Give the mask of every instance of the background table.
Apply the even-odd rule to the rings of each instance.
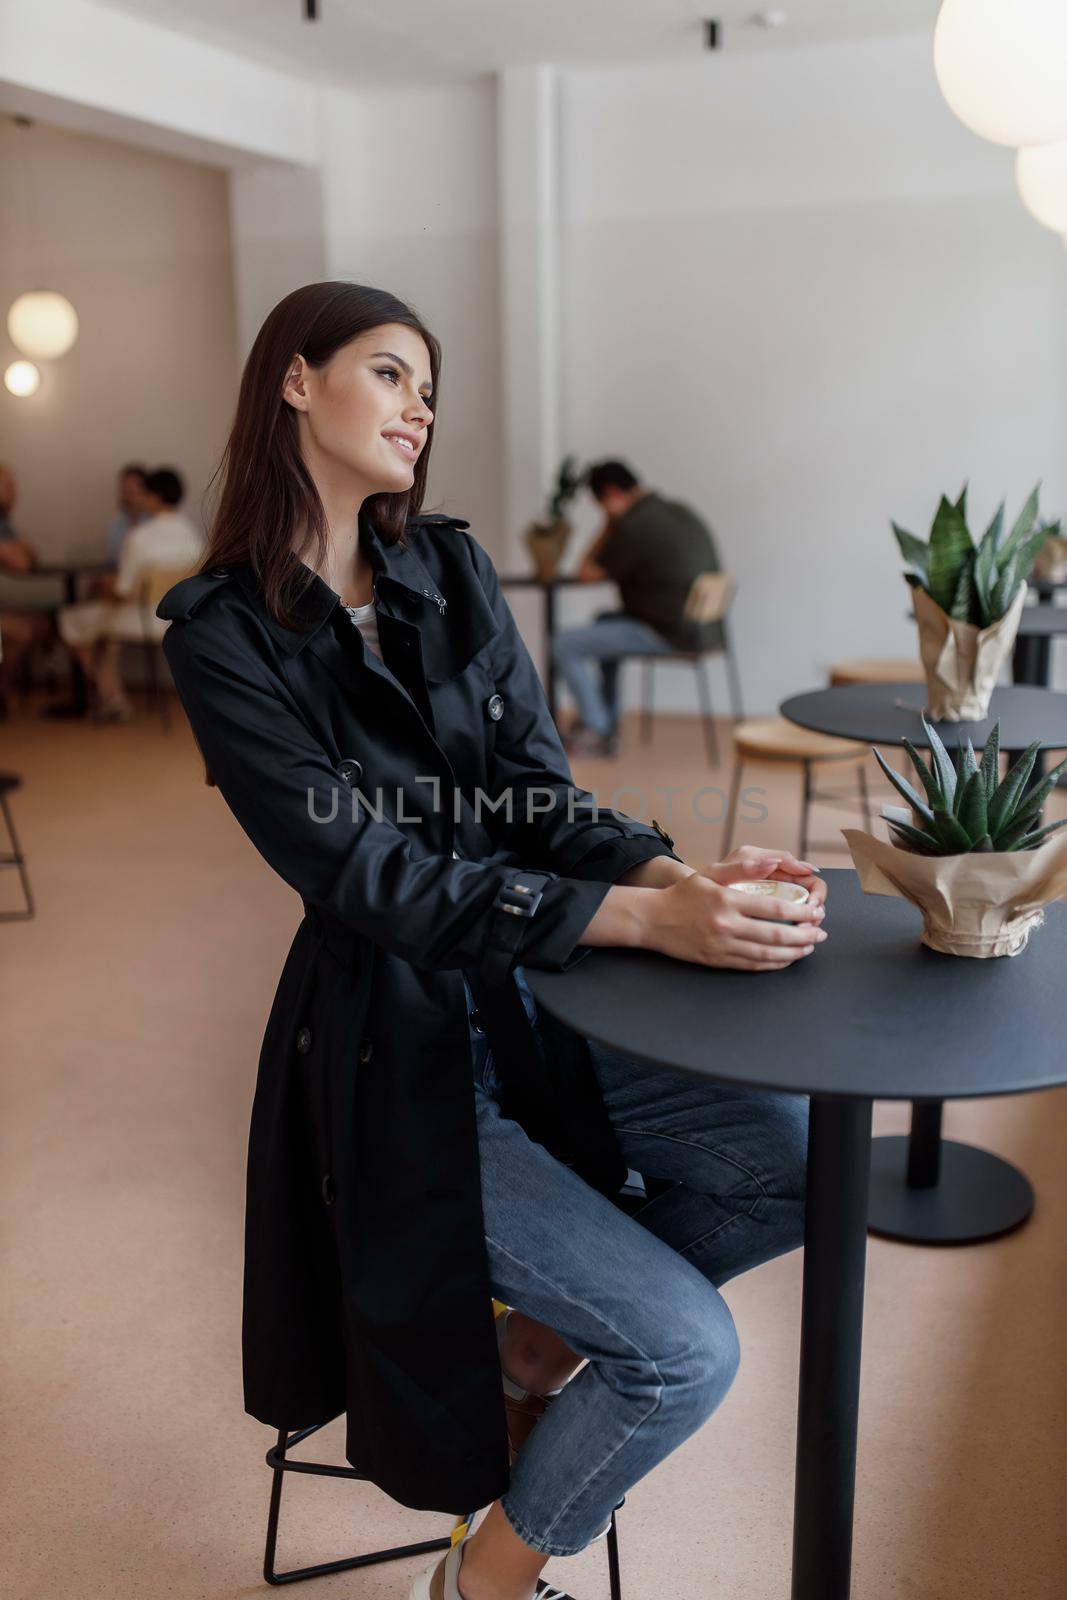
[[[943,1106],[928,1096],[914,1103],[910,1135],[879,1138],[874,1145],[870,1225],[873,1231],[910,1242],[933,1244],[974,1243],[1005,1233],[1027,1221],[1035,1201],[1029,1180],[1015,1166],[990,1153],[941,1139]],[[930,747],[920,719],[925,688],[914,684],[844,686],[797,695],[781,703],[782,716],[820,732],[884,745],[897,744],[906,737],[919,748]],[[1011,757],[1039,738],[1046,747],[1067,748],[1067,696],[1029,685],[995,689],[988,718],[978,723],[934,723],[950,750],[962,736],[981,750],[994,723],[1000,719],[1002,748]],[[984,968],[1003,965],[1008,958],[988,962],[949,957],[962,965]]]
[[[553,719],[558,722],[557,679],[553,648],[557,627],[557,593],[560,588],[579,586],[588,588],[593,586],[574,574],[562,574],[546,581],[533,574],[500,574],[499,579],[502,588],[527,588],[541,591],[542,597],[546,660],[543,673],[546,697]]]
[[[920,916],[904,902],[862,895],[852,870],[827,870],[829,942],[812,956],[781,973],[760,975],[703,968],[641,951],[595,950],[566,974],[525,971],[538,1003],[574,1029],[635,1058],[711,1080],[811,1095],[793,1555],[793,1600],[844,1600],[849,1595],[872,1102],[878,1099],[964,1098],[1044,1089],[1067,1081],[1062,1020],[1063,973],[1067,970],[1067,908],[1055,905],[1021,957],[981,962],[940,955],[919,944]]]
[[[1025,607],[1021,615],[1019,631],[1013,653],[1013,676],[1015,684],[1049,685],[1051,674],[1051,646],[1053,638],[1067,633],[1067,608],[1049,602]]]

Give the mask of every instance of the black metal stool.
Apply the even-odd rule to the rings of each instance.
[[[18,871],[25,901],[25,909],[0,913],[0,921],[27,920],[35,916],[35,908],[24,856],[19,843],[7,798],[8,794],[21,787],[21,778],[13,773],[0,771],[0,804],[12,850],[0,852],[0,868],[13,867]]]
[[[328,1424],[320,1423],[289,1434],[287,1429],[280,1429],[277,1444],[266,1453],[266,1460],[274,1474],[269,1508],[263,1574],[268,1584],[281,1585],[361,1567],[448,1550],[452,1542],[449,1536],[399,1546],[366,1554],[278,1572],[276,1566],[276,1547],[284,1472],[291,1471],[314,1475],[369,1481],[365,1475],[353,1467],[291,1460],[287,1452]],[[611,1600],[621,1600],[621,1581],[616,1519],[614,1511],[606,1538]],[[560,1594],[554,1586],[541,1579],[536,1590],[538,1596],[547,1590]]]

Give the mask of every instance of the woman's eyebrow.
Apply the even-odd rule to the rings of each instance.
[[[388,358],[394,361],[409,378],[413,375],[413,369],[410,364],[393,352],[387,351],[380,351],[373,354],[370,359]],[[428,380],[420,387],[428,389],[432,388],[432,383]]]

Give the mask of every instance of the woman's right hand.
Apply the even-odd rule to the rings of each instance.
[[[810,902],[796,905],[770,897],[742,895],[697,872],[662,890],[658,890],[643,909],[646,928],[645,946],[684,961],[748,971],[778,971],[809,954],[828,937],[822,926],[824,907]]]

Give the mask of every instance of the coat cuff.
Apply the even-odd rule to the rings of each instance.
[[[490,982],[501,982],[516,964],[554,971],[566,971],[588,953],[590,947],[580,946],[579,941],[612,886],[608,881],[584,881],[556,878],[541,886],[541,900],[534,915],[528,918],[513,917],[498,909],[487,939],[487,961],[483,962],[483,976]]]
[[[576,879],[597,881],[612,884],[630,868],[648,860],[664,855],[676,860],[681,860],[664,841],[651,834],[647,836],[619,838],[597,845],[569,870]]]

